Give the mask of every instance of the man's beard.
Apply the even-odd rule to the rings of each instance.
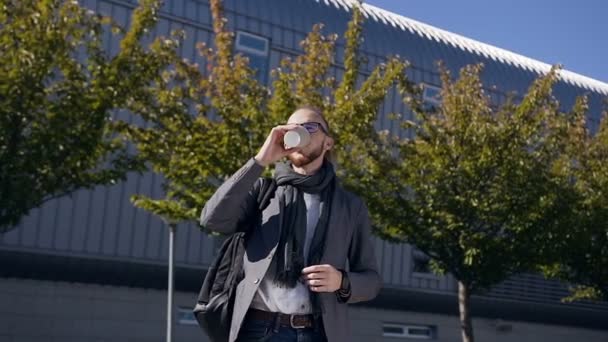
[[[320,145],[318,148],[308,153],[303,153],[302,151],[293,153],[288,155],[288,158],[291,162],[293,166],[298,167],[302,167],[314,161],[323,154],[323,145]]]

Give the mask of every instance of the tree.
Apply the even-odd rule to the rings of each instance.
[[[378,173],[377,177],[384,175],[395,182],[395,186],[382,194],[386,209],[392,215],[382,215],[379,220],[379,232],[391,239],[411,243],[431,257],[431,266],[438,273],[450,272],[457,280],[463,341],[469,342],[474,340],[470,309],[470,298],[472,293],[483,291],[517,273],[534,269],[540,257],[540,252],[549,247],[547,236],[557,233],[557,222],[568,203],[568,198],[560,192],[566,186],[554,169],[560,159],[563,142],[560,129],[563,125],[564,116],[558,110],[559,104],[551,95],[551,89],[558,76],[557,68],[535,81],[521,102],[515,105],[511,99],[494,111],[488,96],[484,92],[480,79],[481,64],[462,68],[458,79],[453,81],[449,73],[441,66],[443,88],[441,93],[442,103],[434,112],[423,111],[416,93],[409,95],[409,103],[418,117],[416,122],[405,122],[404,127],[413,129],[413,137],[398,139],[397,164]]]
[[[605,112],[594,133],[586,117],[587,105],[586,99],[580,98],[570,116],[570,120],[564,131],[566,144],[562,167],[563,175],[567,179],[575,199],[570,206],[570,218],[562,223],[562,232],[554,237],[555,254],[548,254],[547,262],[542,268],[546,276],[557,278],[572,284],[571,293],[565,300],[570,301],[582,299],[601,300],[608,300],[608,130],[608,113]]]
[[[210,48],[201,43],[197,46],[208,67],[202,72],[199,66],[186,60],[176,61],[173,68],[155,79],[155,88],[129,99],[128,109],[143,118],[147,125],[139,126],[120,121],[113,124],[126,140],[132,142],[138,150],[138,157],[163,177],[164,199],[154,199],[142,194],[132,196],[133,204],[160,217],[168,224],[170,233],[168,337],[170,341],[173,243],[178,223],[186,221],[197,221],[201,209],[222,181],[231,175],[256,153],[272,127],[284,122],[299,104],[313,105],[325,110],[327,118],[335,128],[334,137],[345,146],[338,150],[338,162],[356,166],[346,155],[356,153],[362,158],[384,151],[375,142],[382,139],[374,129],[376,113],[386,94],[395,82],[405,83],[404,70],[407,64],[394,57],[385,64],[379,65],[357,90],[358,62],[357,50],[360,40],[362,17],[360,11],[356,8],[346,34],[345,75],[340,84],[327,76],[333,60],[336,35],[322,35],[322,25],[315,25],[302,44],[304,53],[294,59],[283,59],[280,68],[274,70],[271,90],[257,82],[246,58],[232,53],[233,33],[227,30],[220,0],[211,0],[210,4],[213,20],[214,46]],[[325,90],[332,95],[323,96]]]
[[[215,46],[211,49],[200,43],[197,50],[207,59],[207,73],[201,72],[200,67],[185,59],[175,59],[172,67],[154,78],[154,85],[130,98],[126,108],[145,120],[146,125],[137,125],[122,121],[115,121],[111,126],[137,148],[139,160],[146,162],[152,170],[163,177],[164,199],[154,199],[144,194],[136,194],[131,197],[133,204],[158,216],[166,223],[169,229],[169,255],[167,325],[166,341],[172,341],[172,331],[174,242],[178,223],[186,221],[195,221],[206,200],[212,195],[219,182],[240,167],[243,162],[254,155],[253,140],[261,140],[271,121],[262,111],[262,105],[267,97],[267,90],[256,82],[245,57],[231,55],[233,34],[226,29],[226,22],[221,16],[221,2],[211,0]]]
[[[212,49],[200,43],[197,48],[208,64],[206,72],[199,71],[201,67],[186,60],[177,61],[174,68],[155,80],[157,86],[141,100],[133,98],[128,107],[148,123],[145,128],[122,121],[113,124],[125,137],[136,145],[140,159],[149,163],[153,170],[164,177],[165,199],[153,199],[141,194],[132,197],[134,204],[159,216],[169,223],[197,220],[200,210],[221,182],[228,177],[256,153],[272,127],[285,121],[290,113],[300,104],[313,105],[325,110],[331,123],[336,123],[335,135],[337,140],[346,142],[346,147],[338,152],[338,160],[349,160],[343,155],[359,148],[364,154],[372,139],[380,139],[374,127],[377,108],[394,82],[405,82],[404,71],[406,64],[395,58],[377,67],[358,90],[355,85],[359,63],[355,48],[359,45],[362,16],[356,9],[346,35],[349,39],[345,59],[345,76],[338,87],[335,80],[327,77],[333,58],[336,35],[322,35],[322,25],[315,25],[309,35],[302,43],[304,53],[293,60],[288,58],[281,62],[281,67],[273,71],[272,89],[268,89],[256,81],[245,57],[232,54],[233,33],[227,30],[220,0],[212,0],[210,4],[213,18],[214,44]],[[151,107],[147,97],[157,98]],[[323,96],[324,90],[329,90],[332,96]]]
[[[154,22],[153,18],[158,9],[158,3],[146,0],[135,11],[130,30],[124,32],[110,21],[86,10],[73,1],[51,0],[29,1],[0,0],[0,232],[11,230],[30,210],[52,199],[69,194],[79,189],[114,183],[124,178],[127,171],[142,171],[142,166],[110,128],[112,113],[125,107],[133,94],[143,91],[154,77],[170,64],[175,56],[176,40],[158,40],[152,49],[144,50],[139,41]],[[120,52],[113,56],[104,50],[102,39],[104,28],[122,35]]]

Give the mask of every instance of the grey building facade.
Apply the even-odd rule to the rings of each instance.
[[[136,192],[161,197],[160,176],[149,173],[142,176],[132,175],[120,184],[83,191],[47,203],[24,219],[17,228],[0,236],[0,341],[164,341],[168,232],[159,219],[130,205],[129,197]],[[425,98],[432,103],[440,82],[434,61],[441,60],[454,72],[464,65],[481,62],[485,65],[483,80],[493,100],[499,103],[512,91],[523,93],[538,74],[550,68],[546,64],[459,36],[365,4],[364,42],[361,50],[369,62],[363,66],[362,74],[368,73],[388,56],[398,54],[413,63],[407,74],[413,81],[425,83]],[[356,341],[398,341],[412,339],[427,339],[437,341],[460,341],[460,333],[457,312],[456,282],[450,275],[437,276],[428,272],[425,257],[409,244],[390,244],[375,237],[376,252],[385,285],[377,300],[351,307],[351,321]],[[473,297],[474,328],[478,341],[608,341],[608,303],[589,302],[563,304],[558,300],[567,294],[567,286],[534,274],[522,274],[506,281],[485,294]],[[282,58],[300,53],[299,43],[315,23],[325,23],[325,32],[343,33],[350,18],[350,9],[354,0],[226,0],[225,7],[230,27],[236,32],[235,49],[249,56],[262,81],[268,82],[269,72]],[[175,341],[207,341],[189,314],[205,272],[219,246],[219,241],[201,232],[195,223],[179,225],[176,241]],[[212,41],[211,17],[208,2],[204,0],[166,0],[154,35],[168,35],[172,29],[184,29],[187,38],[180,54],[205,66],[205,62],[196,52],[195,43]],[[566,71],[554,90],[565,109],[571,107],[576,96],[586,93],[589,97],[591,126],[599,122],[602,99],[608,96],[608,84]],[[81,0],[83,5],[126,26],[136,1],[120,0]],[[408,112],[396,94],[390,93],[378,116],[377,127],[395,132],[399,129],[387,118],[390,112]],[[118,41],[107,35],[107,46],[111,53],[118,50]],[[333,77],[341,78],[342,66],[336,63],[332,68]],[[337,46],[338,62],[344,50],[340,40]]]

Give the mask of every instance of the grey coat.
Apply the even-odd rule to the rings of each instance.
[[[324,252],[320,264],[332,264],[335,268],[347,270],[351,285],[351,295],[347,303],[339,303],[335,293],[319,293],[324,311],[322,315],[325,330],[329,342],[343,342],[351,340],[347,304],[374,299],[380,289],[381,283],[370,233],[370,222],[367,208],[361,199],[336,185],[331,209]],[[244,260],[245,277],[237,286],[236,298],[230,330],[230,342],[235,341],[253,297],[273,258],[279,239],[278,224],[272,220],[277,220],[279,211],[278,197],[283,188],[278,186],[275,196],[262,214],[262,225],[250,235]],[[220,187],[206,204],[201,213],[200,224],[206,229],[228,234],[236,232],[239,221],[246,219],[257,207],[255,184],[265,169],[252,158]]]

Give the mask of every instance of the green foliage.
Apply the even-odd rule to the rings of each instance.
[[[376,113],[386,94],[395,82],[406,83],[404,73],[406,63],[394,58],[376,68],[357,90],[356,81],[359,65],[357,51],[360,41],[362,18],[360,11],[356,9],[345,36],[347,45],[345,56],[346,75],[338,85],[328,74],[334,60],[336,34],[323,35],[322,25],[315,25],[301,45],[305,53],[293,59],[285,58],[278,69],[272,71],[273,79],[271,89],[266,88],[255,80],[244,56],[232,54],[233,34],[226,29],[226,22],[222,15],[221,1],[215,0],[210,2],[213,17],[215,40],[212,49],[199,44],[199,51],[208,63],[207,73],[201,72],[198,66],[182,60],[159,81],[149,97],[159,99],[155,105],[144,110],[135,100],[132,105],[133,112],[141,115],[149,125],[143,127],[122,122],[117,124],[120,131],[137,146],[141,158],[150,164],[153,170],[164,176],[165,199],[152,199],[142,195],[134,196],[135,204],[160,216],[168,222],[197,219],[200,210],[221,182],[233,173],[257,152],[272,127],[284,123],[298,105],[312,105],[324,110],[339,146],[336,152],[341,174],[352,189],[362,190],[375,181],[365,171],[358,168],[357,162],[367,158],[369,166],[379,168],[378,163],[368,157],[376,154],[388,159],[391,151],[385,152],[378,143],[383,139],[374,128]],[[174,94],[173,99],[181,99],[180,106],[168,106],[161,101],[168,94]],[[353,152],[360,156],[356,161],[349,157]],[[363,184],[357,177],[366,176]]]
[[[124,143],[110,130],[111,113],[124,108],[133,94],[141,91],[174,58],[175,42],[156,41],[156,49],[145,51],[138,42],[144,34],[155,22],[159,6],[158,2],[145,0],[135,12],[130,30],[124,32],[120,52],[112,57],[103,49],[102,38],[105,28],[118,32],[122,31],[108,19],[96,15],[82,8],[74,1],[50,0],[41,1],[25,0],[0,0],[0,200],[0,231],[7,231],[13,227],[32,209],[51,199],[66,195],[78,189],[114,183],[125,178],[126,171],[143,169],[141,163],[128,154]]]
[[[210,48],[202,44],[198,44],[198,52],[207,60],[207,73],[202,73],[199,66],[183,59],[175,59],[173,66],[154,79],[154,84],[129,102],[128,108],[147,122],[145,126],[120,122],[115,123],[115,128],[137,147],[139,157],[150,165],[153,171],[163,176],[164,199],[155,199],[139,194],[132,197],[134,204],[155,214],[172,223],[196,219],[201,208],[214,191],[217,185],[237,169],[254,154],[257,147],[253,142],[263,139],[271,121],[261,110],[268,96],[266,90],[256,82],[244,56],[232,56],[233,34],[226,29],[226,22],[221,16],[221,3],[216,1],[210,3],[214,20],[215,47]]]
[[[608,300],[608,130],[608,113],[605,113],[594,134],[589,128],[589,123],[586,117],[587,105],[585,99],[580,99],[570,114],[569,124],[564,131],[566,144],[561,170],[566,179],[570,180],[570,190],[576,198],[571,203],[568,220],[563,220],[561,233],[553,239],[554,253],[547,256],[547,262],[542,268],[546,276],[558,278],[572,284],[570,296],[564,300],[569,301],[584,299]]]
[[[560,190],[565,186],[554,170],[560,158],[561,139],[558,128],[563,126],[564,117],[558,110],[558,103],[551,95],[551,88],[557,78],[558,70],[554,69],[534,83],[522,101],[516,105],[509,101],[497,111],[493,110],[479,78],[482,67],[477,65],[463,68],[458,79],[454,81],[442,66],[442,105],[433,113],[423,112],[418,105],[413,107],[419,117],[418,123],[408,123],[415,131],[414,138],[405,138],[398,142],[400,163],[396,168],[381,171],[396,180],[395,192],[384,194],[393,215],[381,217],[379,226],[383,234],[394,239],[412,243],[432,257],[437,270],[451,273],[473,291],[487,288],[518,272],[532,270],[540,256],[539,252],[549,247],[546,237],[556,233],[556,222],[569,202]]]

